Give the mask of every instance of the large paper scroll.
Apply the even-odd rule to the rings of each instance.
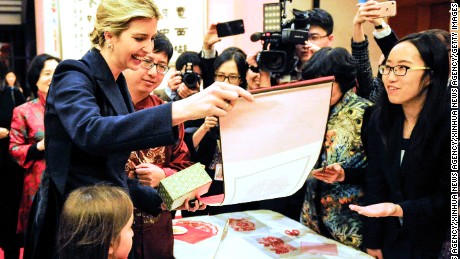
[[[296,87],[284,87],[280,90],[271,91],[254,94],[255,102],[248,102],[240,98],[237,104],[228,115],[219,119],[222,151],[225,197],[221,205],[247,202],[287,196],[293,194],[302,187],[318,157],[324,137],[330,103],[332,77],[300,82],[296,83]]]

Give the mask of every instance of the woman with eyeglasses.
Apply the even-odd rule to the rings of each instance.
[[[187,144],[192,154],[192,160],[199,162],[205,165],[207,171],[213,181],[207,195],[223,194],[223,183],[222,172],[223,168],[222,161],[222,156],[220,148],[220,137],[218,127],[218,117],[214,116],[207,116],[198,128],[192,133],[186,134],[186,138]],[[245,89],[247,85],[246,80],[246,75],[248,68],[246,61],[246,54],[240,49],[236,47],[229,47],[222,52],[214,61],[214,82],[223,82],[238,86]],[[208,214],[213,215],[226,212],[230,212],[250,209],[254,209],[255,203],[249,203],[242,205],[238,204],[234,205],[219,206],[215,207],[209,206],[203,211],[198,211],[192,214],[187,212],[182,213],[183,216],[191,216],[199,214]]]
[[[379,67],[386,91],[373,112],[364,138],[369,162],[367,167],[365,197],[367,206],[350,205],[351,209],[366,217],[365,223],[364,242],[368,253],[377,258],[437,258],[449,224],[450,184],[450,143],[449,90],[447,86],[449,74],[449,66],[447,50],[444,43],[434,33],[419,33],[409,35],[399,41],[392,49],[385,64]]]

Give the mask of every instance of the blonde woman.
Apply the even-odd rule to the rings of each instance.
[[[144,186],[136,179],[129,179],[124,171],[124,166],[132,150],[137,150],[174,144],[178,137],[177,125],[185,121],[210,116],[225,116],[232,108],[240,96],[252,101],[253,97],[241,88],[224,83],[218,83],[202,92],[180,101],[145,109],[135,112],[133,107],[122,71],[126,69],[138,70],[142,62],[153,49],[153,44],[160,12],[152,0],[102,0],[97,11],[94,31],[90,34],[94,47],[79,60],[64,60],[56,69],[47,99],[47,110],[45,116],[46,163],[47,167],[39,190],[34,200],[26,239],[25,258],[51,258],[54,252],[55,237],[59,215],[63,203],[70,192],[79,187],[105,182],[128,189],[135,207],[147,213],[155,215],[161,211],[161,200],[155,189],[149,186]]]

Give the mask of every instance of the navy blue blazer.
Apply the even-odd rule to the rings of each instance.
[[[28,233],[32,233],[26,243],[25,255],[29,258],[48,258],[52,250],[56,226],[63,203],[70,192],[78,187],[106,183],[129,190],[134,206],[150,214],[157,215],[160,211],[161,199],[155,189],[141,185],[137,179],[128,179],[124,167],[131,151],[173,144],[178,140],[178,127],[172,127],[172,103],[145,109],[135,112],[124,78],[122,73],[115,82],[109,67],[97,49],[92,49],[80,60],[66,60],[60,63],[56,69],[48,94],[45,117],[46,170],[38,193],[35,199],[31,214],[32,224],[29,223]],[[40,253],[35,250],[45,246],[47,251]],[[42,230],[49,232],[43,234]]]

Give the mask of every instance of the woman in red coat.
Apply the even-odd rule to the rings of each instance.
[[[44,172],[46,166],[44,156],[45,151],[44,138],[44,117],[46,97],[54,71],[61,59],[46,54],[42,54],[35,57],[30,64],[27,76],[27,80],[37,98],[17,107],[13,111],[13,118],[11,123],[10,142],[10,154],[26,171],[24,180],[23,193],[19,210],[19,215],[17,229],[17,233],[25,233],[28,218],[31,205],[40,183],[42,173]]]

